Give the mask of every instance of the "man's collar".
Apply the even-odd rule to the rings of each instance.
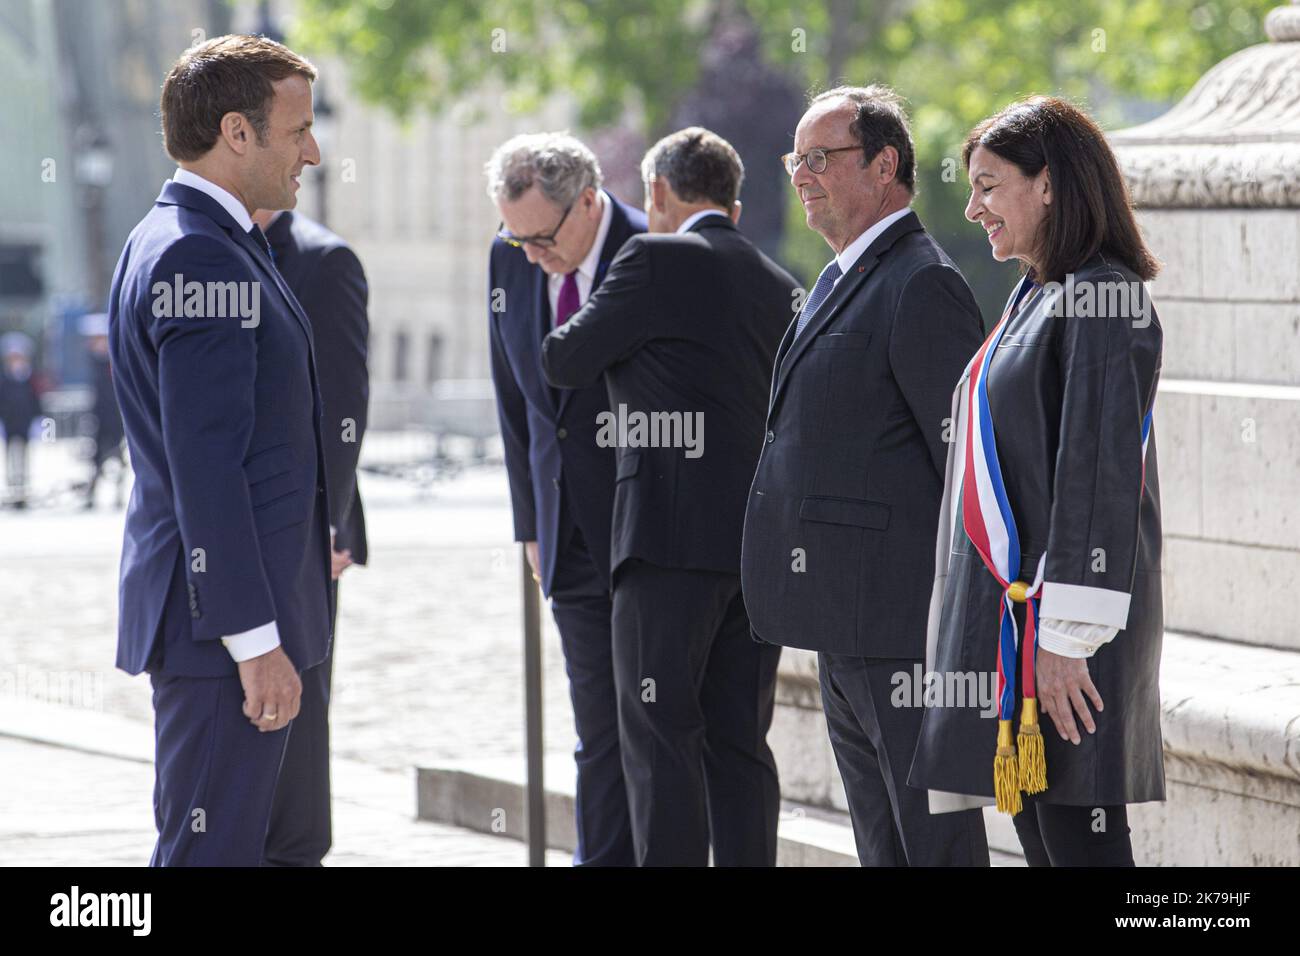
[[[179,167],[172,177],[172,182],[203,192],[218,202],[235,221],[246,234],[254,225],[249,213],[241,201],[224,188],[189,170]]]
[[[847,274],[852,267],[876,238],[883,234],[890,225],[901,219],[912,211],[909,205],[881,219],[870,227],[835,257],[842,274]]]
[[[598,268],[601,253],[608,234],[613,212],[613,199],[605,193],[603,189],[597,191],[598,200],[603,204],[601,220],[592,244],[586,256],[577,269],[587,278],[594,279]]]
[[[682,234],[687,232],[698,222],[705,217],[714,215],[726,217],[726,213],[717,209],[704,209],[696,212],[683,221],[681,225],[677,228],[676,232]]]

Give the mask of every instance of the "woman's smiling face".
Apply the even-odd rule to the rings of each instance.
[[[1034,177],[1025,176],[1015,164],[1003,159],[985,147],[979,145],[970,153],[969,174],[972,191],[965,211],[966,219],[981,224],[988,236],[994,258],[1000,262],[1016,258],[1033,267],[1041,229],[1051,201],[1051,189],[1046,166]]]

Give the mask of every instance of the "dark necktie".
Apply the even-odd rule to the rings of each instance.
[[[557,299],[555,321],[556,328],[562,325],[580,308],[579,291],[576,278],[578,274],[576,270],[565,275],[565,277]]]
[[[275,258],[268,240],[266,236],[258,224],[254,223],[253,227],[248,234],[253,237],[258,246],[264,250],[273,266],[275,266]]]
[[[796,329],[795,339],[801,334],[816,311],[830,293],[836,281],[842,274],[837,261],[833,258],[823,270],[817,281],[811,294],[807,300],[799,317]]]

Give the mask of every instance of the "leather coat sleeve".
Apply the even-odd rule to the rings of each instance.
[[[1145,318],[1129,308],[1129,314],[1057,317],[1062,409],[1053,485],[1041,612],[1043,616],[1125,629],[1137,560],[1140,509],[1144,476],[1142,422],[1154,402],[1160,366],[1162,332],[1149,311]],[[1092,281],[1129,282],[1116,272]],[[1093,300],[1104,307],[1109,297],[1098,293]]]

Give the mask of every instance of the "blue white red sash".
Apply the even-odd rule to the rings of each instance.
[[[993,357],[1018,305],[1040,288],[1025,278],[1009,301],[1003,316],[972,360],[968,384],[961,513],[964,529],[983,561],[1002,589],[999,617],[999,639],[997,663],[997,685],[999,720],[999,759],[1016,756],[1010,737],[1010,725],[1015,711],[1016,661],[1021,658],[1023,707],[1020,749],[1025,750],[1026,733],[1038,736],[1035,675],[1040,596],[1046,555],[1040,557],[1032,583],[1019,580],[1021,556],[1018,532],[999,462],[988,394],[988,376]],[[1020,808],[1019,789],[1035,792],[1047,788],[1039,740],[1029,742],[1036,750],[1036,775],[1024,767],[1023,752],[1016,792],[1004,792],[1005,781],[997,779],[1000,771],[995,761],[995,782],[999,809],[1015,814]],[[1027,603],[1024,642],[1020,642],[1012,604]],[[1146,453],[1152,418],[1149,412],[1141,424],[1144,485]]]

